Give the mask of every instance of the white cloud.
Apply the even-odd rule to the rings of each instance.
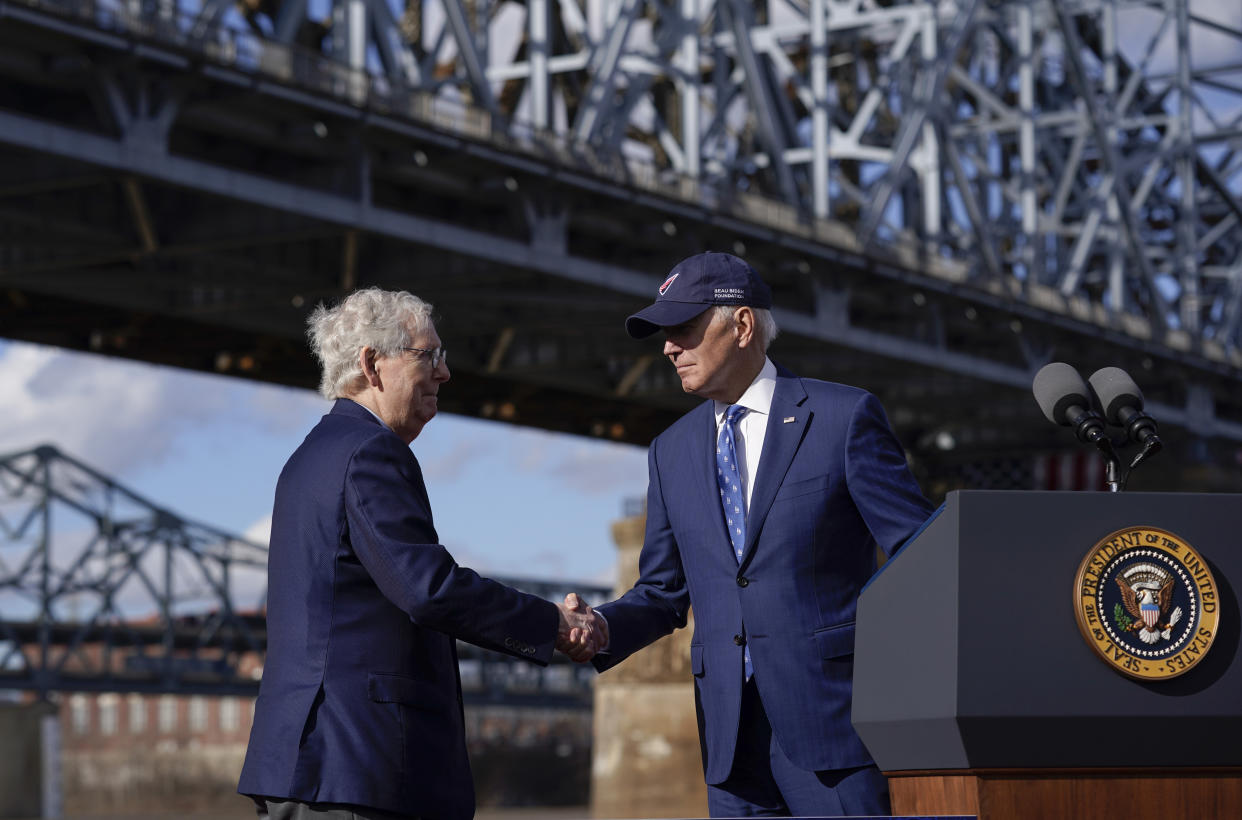
[[[266,597],[267,581],[266,571],[255,568],[245,567],[238,567],[233,570],[230,577],[230,588],[232,595],[232,603],[236,610],[242,612],[251,612],[260,608]]]
[[[241,413],[265,426],[281,427],[303,415],[294,412],[290,402],[313,401],[313,394],[276,388],[258,389],[227,378],[23,343],[0,343],[0,449],[0,455],[25,450],[47,442],[107,473],[120,474],[168,459],[178,436],[212,419]]]
[[[247,417],[257,420],[265,432],[305,432],[305,417],[328,413],[333,403],[322,398],[316,391],[287,388],[258,383],[246,383],[246,406],[249,411]]]
[[[578,493],[593,495],[640,492],[646,487],[646,455],[645,448],[598,439],[575,439],[542,430],[454,417],[452,439],[443,438],[444,431],[429,427],[424,434],[429,440],[413,444],[428,483],[432,488],[462,479],[470,469],[486,459],[494,462],[498,470],[508,473],[547,477]]]
[[[0,451],[11,452],[47,442],[106,471],[116,472],[123,468],[162,458],[175,428],[219,407],[218,392],[198,389],[164,369],[30,345],[7,344],[0,358],[0,416],[7,420],[0,432]]]
[[[523,472],[543,474],[579,492],[594,495],[623,492],[633,492],[646,486],[646,451],[641,447],[601,440],[579,440],[568,446],[547,431],[523,430],[522,435],[516,438],[514,444],[518,449],[514,465]]]
[[[557,458],[550,469],[551,473],[564,483],[586,493],[597,495],[602,494],[631,493],[645,489],[647,476],[646,451],[639,447],[608,442],[577,443]]]
[[[469,468],[480,458],[503,447],[503,439],[493,431],[482,428],[467,435],[458,435],[452,438],[451,443],[444,452],[436,453],[428,457],[419,454],[419,460],[428,484],[452,483],[461,479]],[[434,437],[439,430],[433,426],[429,426],[426,434],[429,438]],[[421,448],[415,443],[415,451],[417,455]]]
[[[246,528],[242,535],[245,539],[261,545],[266,546],[270,543],[271,530],[272,524],[272,515],[269,513]]]

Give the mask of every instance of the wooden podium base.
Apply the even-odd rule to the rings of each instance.
[[[919,771],[888,772],[894,815],[977,815],[980,820],[1106,820],[1114,817],[1129,820],[1169,820],[1173,818],[1242,818],[1242,768],[1133,769],[1038,769]]]

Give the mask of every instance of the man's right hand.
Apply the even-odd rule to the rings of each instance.
[[[601,617],[575,593],[568,593],[563,604],[557,605],[560,616],[556,648],[566,654],[573,660],[580,663],[588,661],[609,643],[607,622]]]

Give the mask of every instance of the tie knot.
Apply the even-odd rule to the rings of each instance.
[[[746,412],[747,408],[741,405],[731,405],[726,409],[725,419],[726,423],[733,425],[744,412]]]

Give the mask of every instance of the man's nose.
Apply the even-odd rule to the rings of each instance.
[[[669,356],[680,352],[683,348],[671,339],[665,339],[663,350],[664,355]]]
[[[434,372],[434,377],[437,381],[446,382],[450,379],[451,375],[449,368],[446,361],[442,361]]]

